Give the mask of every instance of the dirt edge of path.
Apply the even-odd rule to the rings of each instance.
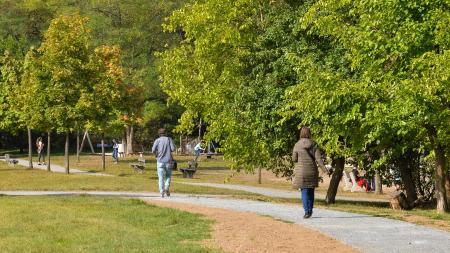
[[[198,205],[156,200],[146,200],[147,203],[163,207],[173,208],[189,212],[203,215],[215,221],[212,230],[212,238],[203,242],[206,247],[213,248],[219,248],[225,251],[230,252],[266,253],[297,252],[307,253],[320,252],[346,253],[359,252],[359,251],[319,232],[298,225],[276,220],[270,217],[262,216],[248,212],[240,212],[223,209],[206,207]]]

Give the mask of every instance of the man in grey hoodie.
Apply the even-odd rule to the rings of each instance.
[[[159,181],[159,190],[161,194],[161,197],[170,196],[170,191],[169,191],[171,179],[172,171],[173,158],[171,152],[175,152],[176,148],[171,138],[166,136],[166,132],[164,128],[158,129],[159,138],[155,140],[152,149],[152,153],[155,154],[157,161],[157,170]]]

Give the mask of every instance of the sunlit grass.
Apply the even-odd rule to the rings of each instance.
[[[139,200],[87,197],[0,197],[1,204],[0,221],[0,246],[1,252],[34,252],[38,253],[69,252],[174,252],[221,252],[217,250],[207,249],[199,243],[203,240],[209,238],[211,221],[205,219],[198,215],[166,208],[162,208],[146,204]]]

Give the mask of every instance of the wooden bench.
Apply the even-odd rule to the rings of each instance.
[[[16,166],[14,165],[18,164],[18,160],[14,159],[11,158],[9,154],[5,154],[4,158],[7,164],[9,165]]]
[[[144,172],[145,166],[141,164],[134,163],[129,165],[134,169],[135,172],[143,174],[142,173]]]
[[[180,170],[183,174],[183,178],[193,178],[194,175],[198,166],[198,165],[195,159],[194,161],[189,161],[188,164],[189,167],[187,168],[181,168]]]
[[[183,178],[193,178],[193,174],[194,175],[196,171],[195,169],[184,168],[179,170],[183,173]]]
[[[146,162],[142,152],[140,152],[139,155],[138,159],[138,163],[133,163],[129,165],[134,169],[135,172],[143,174],[145,168],[145,164]]]

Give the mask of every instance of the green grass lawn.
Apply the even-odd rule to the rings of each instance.
[[[148,171],[144,174],[129,174],[121,176],[98,176],[80,175],[72,174],[68,175],[60,173],[53,173],[41,170],[30,170],[20,166],[11,167],[0,161],[0,190],[16,190],[71,191],[113,191],[158,192],[158,185],[156,171]],[[176,193],[201,194],[234,195],[256,195],[254,194],[240,191],[188,185],[182,184],[178,184],[175,179],[171,186],[171,192]]]
[[[14,252],[25,252],[48,253],[59,252],[153,252],[157,253],[168,252],[222,252],[217,250],[208,249],[199,244],[201,240],[209,238],[211,221],[205,219],[198,215],[166,208],[162,208],[146,204],[139,200],[87,197],[0,197],[0,251],[5,253]]]
[[[136,174],[129,168],[129,163],[136,161],[137,157],[128,157],[116,165],[111,163],[110,157],[106,157],[108,162],[106,172],[115,176],[109,177],[104,177],[80,175],[68,175],[35,170],[26,170],[21,166],[12,167],[0,162],[0,190],[72,190],[135,191],[139,192],[146,191],[157,192],[157,180],[155,159],[147,156],[147,167],[144,174]],[[195,194],[209,194],[228,195],[232,197],[275,202],[300,204],[299,199],[283,199],[266,197],[261,195],[232,190],[187,185],[178,183],[183,181],[194,182],[214,182],[219,183],[232,173],[226,168],[228,164],[219,157],[210,160],[202,159],[194,179],[184,179],[179,172],[175,172],[173,177],[172,192]],[[409,211],[399,211],[390,209],[388,204],[337,201],[335,205],[327,206],[321,201],[316,201],[317,207],[367,214],[402,220],[439,228],[450,231],[450,214],[437,214],[434,209],[416,209]],[[232,183],[281,189],[290,189],[290,183],[265,174],[262,185],[256,184],[256,175],[247,175],[243,174],[233,178]],[[89,171],[101,171],[100,161],[101,156],[81,156],[81,163],[76,163],[75,157],[71,157],[73,167]],[[339,191],[338,196],[349,196],[369,198],[386,198],[386,194],[381,196],[365,193],[346,193],[346,195]],[[177,157],[181,167],[193,157]],[[63,156],[55,156],[54,163],[63,164]],[[318,192],[324,192],[323,186],[318,188]]]

